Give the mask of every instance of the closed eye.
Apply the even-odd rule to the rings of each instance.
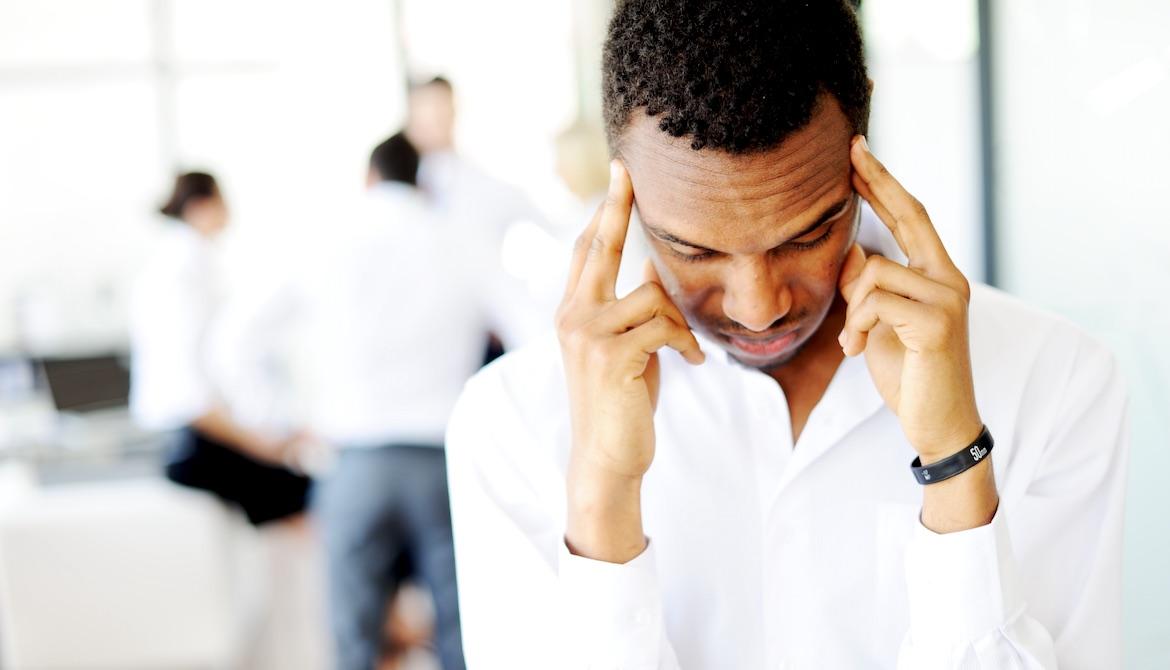
[[[847,210],[850,202],[858,196],[855,194],[844,200],[833,210],[825,214],[804,233],[772,250],[773,254],[787,250],[810,250],[826,242],[831,236],[836,224]],[[724,254],[720,252],[702,247],[694,246],[686,241],[678,238],[668,232],[658,229],[643,221],[643,226],[651,236],[668,249],[670,255],[685,262],[695,262],[711,259]],[[816,235],[811,239],[804,239],[811,235]]]
[[[674,243],[668,243],[667,247],[675,257],[686,262],[696,262],[710,259],[716,256],[717,252],[678,245]],[[810,240],[791,240],[775,250],[777,251],[786,249],[809,250],[815,248],[828,241],[831,236],[836,222],[825,227],[818,236]]]
[[[831,235],[836,223],[834,223],[826,227],[823,233],[814,239],[805,241],[799,241],[795,240],[788,242],[785,246],[797,249],[805,250],[814,248],[827,241]]]
[[[715,256],[716,252],[708,250],[702,250],[689,247],[679,247],[673,244],[667,245],[673,256],[687,262],[694,262],[709,259]]]

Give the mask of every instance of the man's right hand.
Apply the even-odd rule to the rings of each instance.
[[[566,541],[573,554],[621,564],[639,555],[646,547],[641,525],[640,494],[641,480],[653,460],[655,445],[653,419],[658,387],[657,350],[664,346],[675,349],[691,364],[702,364],[704,357],[681,312],[648,268],[651,279],[620,301],[616,296],[616,281],[633,203],[633,188],[623,163],[612,162],[608,198],[575,244],[566,291],[555,319],[569,390],[573,439],[567,482],[568,510]]]

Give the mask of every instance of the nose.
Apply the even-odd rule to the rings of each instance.
[[[725,315],[742,326],[754,332],[763,332],[788,313],[792,305],[791,291],[783,277],[772,269],[764,258],[749,258],[727,269],[729,274],[725,277],[722,307]]]

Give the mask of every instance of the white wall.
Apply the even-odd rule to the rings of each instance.
[[[1170,317],[1170,262],[1170,212],[1166,202],[1170,149],[1170,3],[1136,0],[1003,0],[995,2],[998,152],[1003,285],[1012,292],[1073,318],[1109,344],[1124,366],[1131,395],[1133,446],[1127,516],[1125,579],[1126,667],[1135,670],[1170,668],[1170,489],[1165,482],[1170,466],[1170,350],[1166,346]]]
[[[554,174],[553,137],[570,123],[577,107],[571,0],[512,0],[504,12],[498,4],[453,0],[402,0],[402,31],[390,0],[348,0],[330,3],[299,0],[0,0],[0,353],[22,345],[38,349],[87,349],[118,346],[124,339],[127,288],[160,227],[153,212],[166,192],[174,167],[208,169],[218,176],[233,209],[233,227],[225,243],[233,278],[245,281],[311,243],[312,231],[327,227],[332,210],[363,189],[369,149],[401,126],[405,82],[397,39],[405,38],[415,75],[445,74],[455,82],[458,101],[457,135],[461,151],[483,167],[525,188],[536,203],[552,211],[562,207],[566,193]]]
[[[984,280],[984,259],[979,145],[978,86],[978,26],[975,0],[865,0],[861,7],[870,76],[874,83],[869,141],[873,151],[899,181],[925,205],[951,257],[968,278],[974,281]]]
[[[125,289],[160,225],[153,211],[165,194],[174,167],[209,169],[219,176],[235,212],[234,267],[245,271],[277,252],[271,241],[289,238],[312,226],[326,225],[330,204],[362,190],[368,150],[400,123],[404,92],[390,3],[379,0],[350,0],[330,4],[301,0],[0,0],[0,352],[24,343],[35,348],[92,348],[116,344],[124,337]]]

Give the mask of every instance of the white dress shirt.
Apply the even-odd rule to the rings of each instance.
[[[216,249],[212,243],[186,224],[171,223],[163,234],[160,243],[135,281],[131,294],[129,328],[131,347],[132,383],[130,397],[131,412],[136,421],[145,428],[167,430],[183,426],[207,412],[216,397],[207,371],[204,341],[220,295]]]
[[[299,331],[307,355],[300,374],[307,392],[309,427],[332,444],[342,447],[374,447],[396,442],[441,446],[449,416],[465,382],[481,365],[489,331],[497,333],[506,344],[518,346],[548,326],[524,300],[523,287],[501,275],[488,252],[465,239],[447,220],[437,216],[413,187],[387,182],[374,187],[362,203],[337,213],[295,275],[246,292],[227,306],[214,334],[217,378],[231,379],[229,386],[259,395],[272,366],[264,360],[272,342],[288,329]]]
[[[703,366],[688,366],[673,350],[661,350],[661,390],[657,407],[655,459],[643,482],[642,503],[648,550],[625,565],[574,557],[565,549],[565,472],[570,450],[569,406],[560,353],[554,337],[504,358],[469,381],[448,429],[448,457],[465,653],[473,670],[574,668],[723,670],[895,668],[1120,668],[1121,659],[1121,539],[1128,440],[1126,392],[1117,365],[1105,348],[1073,325],[984,286],[974,286],[970,310],[972,356],[979,410],[996,441],[992,459],[1001,504],[990,525],[947,535],[934,534],[918,522],[922,493],[908,467],[914,455],[893,412],[880,399],[861,357],[844,360],[794,446],[784,392],[769,376],[737,364],[711,342],[700,341],[708,357]]]

